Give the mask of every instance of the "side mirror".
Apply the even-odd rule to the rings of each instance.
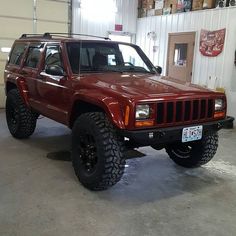
[[[162,73],[162,67],[158,66],[156,66],[156,70],[159,75],[163,74]]]
[[[45,70],[46,73],[50,75],[59,76],[64,76],[64,72],[63,68],[57,65],[49,65],[51,66],[47,66]]]

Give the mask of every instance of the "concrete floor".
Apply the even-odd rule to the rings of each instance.
[[[121,181],[115,187],[103,192],[91,192],[82,187],[75,177],[71,164],[68,160],[68,151],[70,147],[70,132],[67,128],[45,118],[38,121],[38,125],[34,135],[29,140],[16,140],[10,136],[6,126],[5,115],[1,110],[0,115],[0,236],[8,236],[34,236],[47,235],[54,236],[66,235],[71,236],[75,235],[117,236],[123,235],[142,236],[146,235],[161,236],[192,236],[207,235],[221,236],[236,235],[236,130],[225,130],[220,133],[220,146],[214,160],[202,168],[191,170],[185,169],[177,166],[170,160],[164,151],[157,152],[150,148],[141,148],[141,151],[148,156],[127,161],[126,173]],[[57,151],[57,159],[53,159]]]

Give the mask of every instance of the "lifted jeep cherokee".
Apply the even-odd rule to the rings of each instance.
[[[138,46],[131,44],[110,41],[106,39],[95,39],[82,36],[75,38],[46,33],[42,35],[22,35],[20,39],[15,41],[5,68],[6,112],[6,117],[9,130],[14,137],[20,139],[29,137],[35,130],[37,118],[41,114],[65,125],[72,129],[72,161],[75,172],[80,182],[86,187],[92,190],[103,190],[117,183],[121,178],[124,172],[125,165],[124,148],[132,149],[143,146],[151,146],[157,150],[165,148],[171,159],[179,165],[190,168],[200,166],[211,160],[215,154],[218,146],[218,137],[217,132],[227,120],[226,115],[226,96],[222,93],[214,92],[193,84],[183,83],[167,77],[161,77],[158,71]]]

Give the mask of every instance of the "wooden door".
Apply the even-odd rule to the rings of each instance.
[[[175,79],[177,79],[191,83],[194,52],[195,40],[195,32],[188,32],[186,33],[170,33],[169,36],[168,50],[167,65],[167,76],[169,76]]]

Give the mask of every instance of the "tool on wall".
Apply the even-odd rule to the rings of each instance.
[[[236,51],[235,49],[235,52],[234,63],[236,67]]]

